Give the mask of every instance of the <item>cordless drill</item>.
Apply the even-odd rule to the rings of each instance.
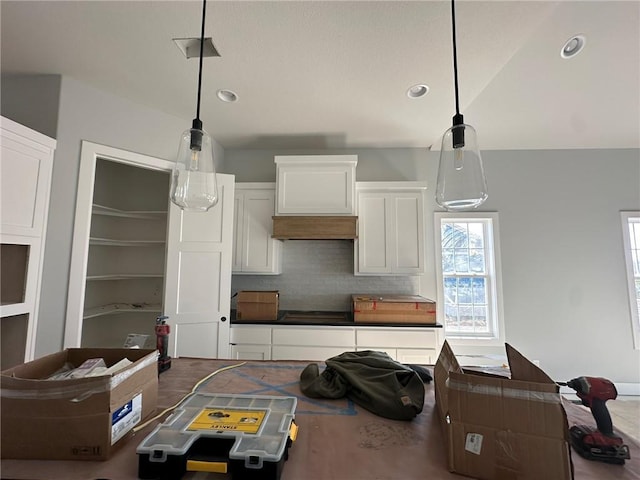
[[[156,319],[156,323],[155,330],[157,342],[157,349],[159,353],[158,364],[158,374],[159,374],[167,370],[171,367],[171,358],[168,354],[168,338],[170,331],[170,326],[166,322],[167,316],[158,316]]]
[[[614,433],[611,417],[606,406],[606,401],[617,398],[617,391],[613,383],[606,379],[598,377],[589,377],[582,376],[558,385],[565,385],[575,390],[583,405],[589,408],[595,420],[597,429],[583,425],[575,425],[570,428],[570,440],[575,450],[582,456],[588,459],[602,461],[608,463],[624,464],[625,459],[630,459],[629,447],[623,444],[622,439]]]

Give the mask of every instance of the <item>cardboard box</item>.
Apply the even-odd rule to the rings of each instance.
[[[352,295],[352,307],[354,322],[379,323],[401,323],[424,324],[436,324],[436,303],[429,299],[416,295]]]
[[[279,309],[279,291],[240,291],[238,294],[236,318],[240,320],[261,320],[268,321],[277,320]]]
[[[157,350],[128,349],[73,348],[65,350],[6,370],[0,373],[1,403],[0,417],[1,439],[1,458],[59,460],[105,460],[123,443],[133,427],[155,412],[157,403],[158,381]],[[113,375],[59,380],[45,380],[68,362],[77,367],[90,358],[103,358],[108,367],[125,358],[134,362]]]
[[[434,369],[436,405],[441,421],[447,453],[449,471],[480,479],[507,479],[512,480],[533,479],[547,479],[562,480],[572,478],[567,418],[562,404],[558,386],[539,368],[510,346],[506,345],[510,376],[485,373],[479,370],[466,370],[461,367],[446,340]]]

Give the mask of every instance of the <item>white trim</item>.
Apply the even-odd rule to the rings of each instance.
[[[86,141],[82,141],[80,156],[81,160],[78,181],[78,190],[76,200],[76,206],[67,305],[66,321],[64,337],[64,348],[72,348],[81,346],[87,264],[88,260],[89,242],[96,163],[98,158],[153,170],[172,171],[174,163],[169,161],[94,143]]]
[[[451,345],[483,346],[492,347],[505,344],[504,314],[502,296],[502,283],[498,216],[498,212],[461,212],[457,213],[445,212],[434,212],[435,256],[435,266],[437,277],[437,320],[444,325],[444,294],[443,290],[441,221],[452,219],[463,221],[468,220],[476,221],[482,219],[489,220],[492,227],[489,233],[491,237],[486,239],[492,243],[493,249],[489,252],[493,257],[486,260],[493,260],[495,281],[495,290],[493,294],[494,305],[492,309],[496,317],[495,319],[498,336],[489,338],[467,338],[448,336],[443,328],[443,335]]]
[[[634,218],[640,218],[640,211],[621,211],[621,218],[623,233],[624,254],[627,276],[627,280],[629,304],[632,331],[634,342],[634,346],[636,350],[640,349],[640,318],[638,310],[635,288],[635,280],[631,254],[629,219]]]

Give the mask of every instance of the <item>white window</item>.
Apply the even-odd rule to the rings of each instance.
[[[468,344],[494,344],[503,342],[504,332],[502,316],[501,289],[497,213],[435,213],[436,249],[436,265],[438,281],[438,299],[437,304],[439,319],[443,322],[446,338],[453,343]]]
[[[636,349],[640,348],[640,212],[622,212],[622,216],[624,247],[627,270],[629,295],[631,316],[633,327],[634,340]]]

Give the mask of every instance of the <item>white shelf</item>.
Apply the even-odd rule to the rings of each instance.
[[[164,278],[164,274],[113,274],[111,275],[99,275],[87,276],[86,279],[88,281],[101,281],[122,280],[135,279],[158,278]]]
[[[113,304],[104,305],[96,307],[88,308],[84,311],[83,319],[88,319],[108,315],[120,313],[129,313],[134,312],[139,313],[143,312],[162,313],[162,304],[145,304],[147,303],[139,304],[115,303]]]
[[[167,211],[127,211],[104,206],[97,204],[93,204],[92,209],[92,215],[100,215],[120,217],[131,218],[155,220],[161,220],[165,219],[168,213]]]
[[[103,238],[94,237],[90,237],[90,245],[112,246],[131,247],[138,247],[165,245],[165,240],[122,240]]]

